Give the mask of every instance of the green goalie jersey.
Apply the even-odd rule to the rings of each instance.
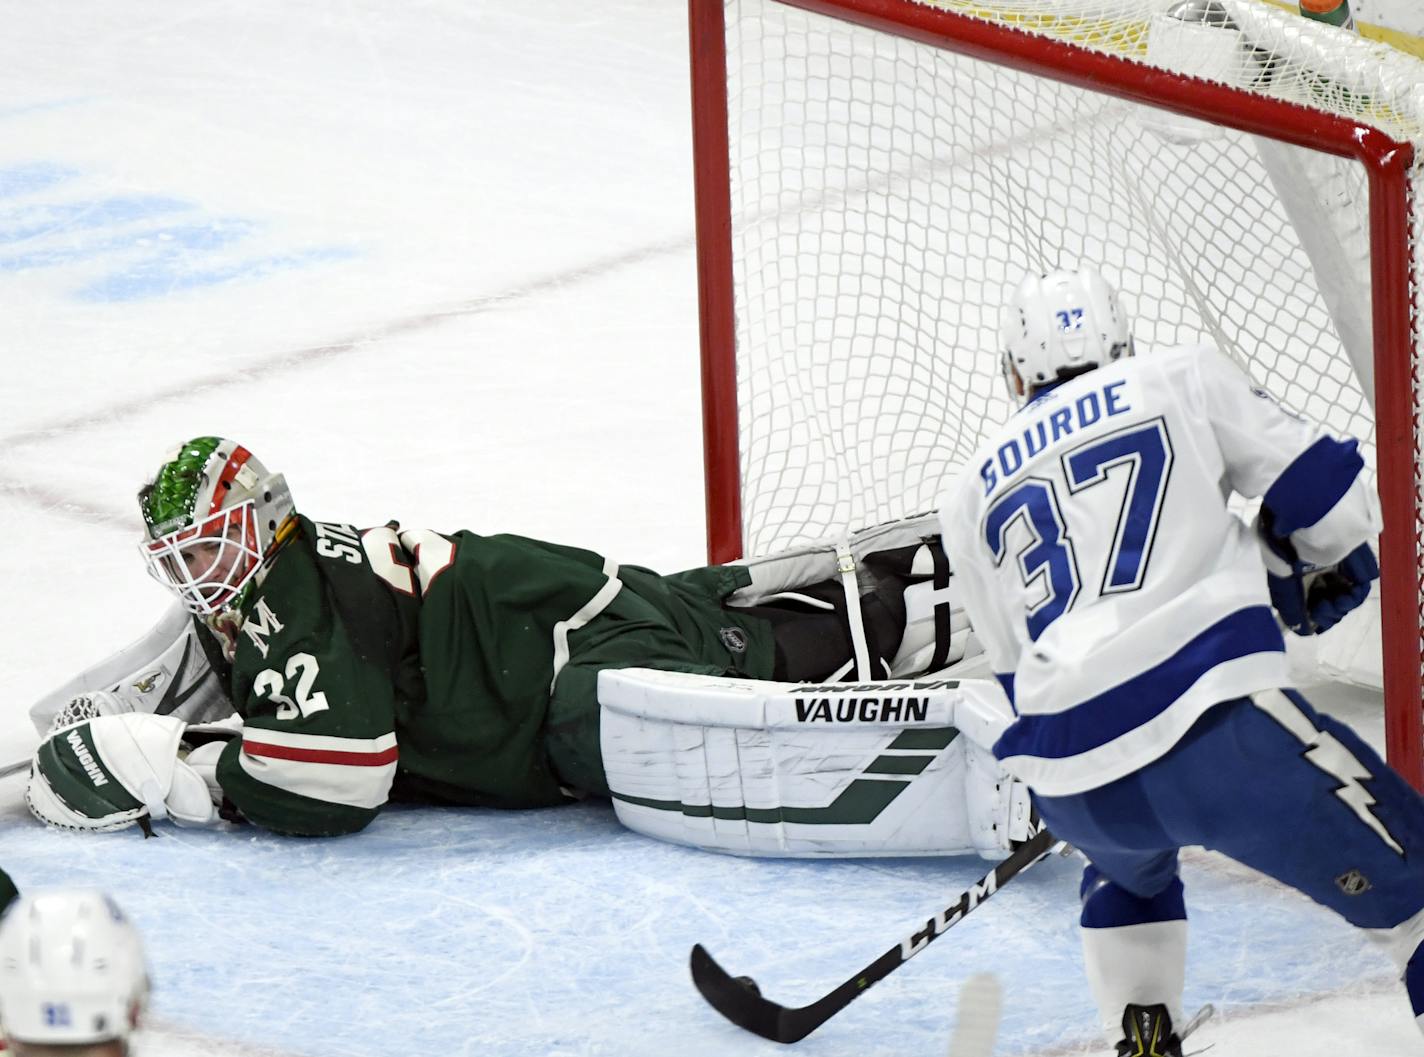
[[[228,648],[232,663],[217,663],[243,724],[241,737],[223,749],[217,776],[227,799],[251,822],[285,833],[323,835],[359,831],[391,798],[504,807],[534,807],[561,803],[575,790],[607,795],[598,745],[597,672],[603,668],[637,666],[758,678],[771,677],[774,650],[767,625],[723,609],[721,600],[748,580],[744,568],[720,565],[664,577],[643,568],[617,565],[592,552],[510,535],[446,534],[388,526],[366,530],[302,518],[241,610],[241,621]]]

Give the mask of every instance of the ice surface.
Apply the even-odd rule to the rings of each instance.
[[[166,605],[137,560],[133,490],[169,445],[200,432],[236,435],[289,477],[303,510],[321,518],[531,533],[667,570],[699,563],[703,550],[685,15],[674,0],[527,3],[81,3],[13,6],[0,54],[0,523],[4,523],[0,764],[30,747],[25,708],[43,691],[140,634]],[[755,862],[666,847],[622,830],[601,803],[527,814],[399,808],[351,839],[298,842],[248,830],[83,837],[43,830],[26,815],[13,777],[0,783],[0,862],[23,887],[85,882],[107,887],[140,921],[158,983],[149,1053],[273,1057],[770,1054],[781,1049],[735,1031],[701,1003],[685,975],[687,949],[698,940],[781,1002],[802,1005],[830,989],[943,907],[985,868],[979,861]],[[1193,920],[1190,1001],[1217,1003],[1223,1017],[1201,1034],[1223,1053],[1405,1053],[1420,1047],[1388,962],[1347,928],[1294,894],[1200,852],[1185,864]],[[1041,866],[797,1047],[807,1055],[931,1055],[946,1049],[957,983],[975,971],[998,971],[1005,983],[1004,1055],[1103,1053],[1075,951],[1076,865],[1059,861]]]

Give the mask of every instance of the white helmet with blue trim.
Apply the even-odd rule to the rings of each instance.
[[[1011,395],[1022,404],[1039,390],[1134,353],[1128,318],[1114,290],[1096,269],[1084,265],[1078,269],[1028,275],[1020,282],[1005,310],[1002,323],[1003,373]]]
[[[8,1040],[40,1046],[74,1046],[127,1040],[136,1027],[147,1002],[149,979],[142,943],[136,930],[109,895],[90,889],[51,889],[22,894],[9,908],[0,924],[0,1028]]]

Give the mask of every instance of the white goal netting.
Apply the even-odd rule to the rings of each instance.
[[[1367,170],[1356,160],[1238,132],[770,0],[727,0],[725,10],[732,247],[743,552],[753,554],[933,507],[938,493],[980,440],[1010,411],[998,368],[999,307],[1023,272],[1096,261],[1121,289],[1141,349],[1205,341],[1223,348],[1288,406],[1362,438],[1371,474],[1377,469],[1371,251]],[[1364,122],[1403,142],[1424,143],[1424,62],[1257,0],[1216,0],[1175,8],[1160,0],[940,0],[934,6],[1072,44]],[[1407,245],[1410,265],[1390,298],[1414,300],[1421,261],[1423,201],[1415,197],[1391,238]],[[1420,326],[1413,314],[1405,356],[1417,415]],[[1411,454],[1413,503],[1418,537],[1418,458]],[[1415,184],[1424,164],[1416,157],[1409,177]]]

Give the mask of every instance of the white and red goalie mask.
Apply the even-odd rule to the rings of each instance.
[[[257,529],[256,506],[251,499],[236,506],[216,512],[195,525],[172,532],[158,539],[143,542],[150,574],[175,593],[186,608],[194,613],[206,615],[225,609],[255,576],[261,563],[263,551]]]
[[[178,597],[183,607],[196,614],[209,617],[240,603],[244,592],[262,570],[283,521],[294,513],[290,495],[281,474],[270,474],[244,447],[218,437],[201,437],[185,443],[169,456],[153,479],[139,494],[140,506],[148,527],[148,537],[140,543],[150,574]]]

